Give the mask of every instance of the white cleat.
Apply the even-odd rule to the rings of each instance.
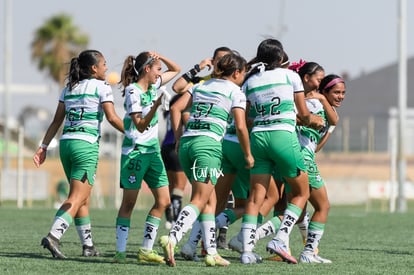
[[[246,264],[251,264],[262,263],[263,260],[261,256],[253,252],[243,252],[240,257],[240,259],[241,263]]]
[[[283,241],[278,239],[273,239],[267,243],[266,250],[270,253],[279,255],[283,260],[284,261],[288,263],[297,264],[297,260],[291,254],[290,256],[290,251],[289,249]]]
[[[325,259],[323,258],[311,251],[303,251],[300,256],[299,261],[299,262],[304,263],[332,263],[332,261],[328,259]]]

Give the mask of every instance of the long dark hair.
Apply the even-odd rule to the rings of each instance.
[[[256,56],[252,60],[247,63],[248,69],[254,64],[259,63],[263,63],[265,70],[271,70],[279,67],[283,59],[284,53],[283,46],[281,42],[275,39],[266,39],[260,43],[258,47]],[[255,74],[259,71],[259,67],[253,67],[246,76],[245,81],[251,76]]]
[[[310,76],[320,71],[322,71],[323,73],[324,70],[322,66],[315,62],[307,62],[301,67],[300,67],[298,71],[297,71],[301,78],[303,79],[306,74]]]
[[[67,76],[67,85],[66,85],[69,90],[72,90],[74,86],[75,86],[82,80],[91,78],[93,74],[92,66],[98,64],[99,60],[103,57],[102,53],[96,50],[86,50],[81,52],[78,57],[72,58],[70,64],[69,72]]]
[[[136,57],[130,55],[125,59],[123,67],[121,74],[121,79],[119,83],[123,86],[122,95],[123,97],[125,94],[125,88],[130,84],[136,82],[143,77],[142,73],[146,65],[151,65],[155,59],[151,57],[149,52],[142,52]]]

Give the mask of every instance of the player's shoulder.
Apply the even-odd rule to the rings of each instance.
[[[133,83],[129,84],[129,85],[125,87],[125,94],[127,95],[138,94],[142,92],[142,91],[139,87],[139,86],[134,83]]]
[[[95,79],[97,78],[92,78],[87,80],[90,86],[90,84],[92,84],[98,87],[106,88],[107,89],[111,89],[111,87],[105,80]]]

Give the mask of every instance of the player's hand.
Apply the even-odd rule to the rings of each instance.
[[[43,148],[39,147],[33,158],[33,161],[36,167],[38,168],[44,162],[46,158],[46,154],[47,150]]]
[[[201,70],[202,70],[207,67],[209,71],[210,69],[211,71],[212,66],[213,68],[212,62],[212,58],[207,58],[203,60],[199,63],[200,69]]]
[[[320,93],[315,91],[310,91],[312,92],[307,93],[305,98],[322,100],[326,98],[325,97],[324,95]]]
[[[245,168],[247,169],[251,169],[254,165],[254,159],[252,155],[250,154],[248,155],[246,155],[245,158],[246,164]]]
[[[316,130],[319,130],[325,126],[325,122],[323,118],[322,117],[317,115],[311,114],[310,120],[309,127]]]

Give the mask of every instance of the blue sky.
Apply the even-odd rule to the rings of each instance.
[[[30,59],[30,44],[33,38],[34,30],[52,15],[63,12],[73,15],[74,24],[91,37],[90,47],[101,50],[106,56],[111,69],[118,70],[125,56],[129,54],[136,54],[144,50],[155,50],[174,59],[185,68],[212,54],[213,49],[222,45],[227,45],[237,50],[247,59],[252,58],[259,42],[267,35],[274,35],[282,41],[292,60],[302,58],[319,62],[329,71],[339,72],[347,71],[353,76],[357,76],[362,70],[367,72],[396,61],[397,55],[397,0],[349,0],[345,1],[315,0],[296,0],[238,1],[230,0],[222,1],[212,0],[204,7],[196,1],[185,0],[175,1],[145,1],[123,0],[112,2],[93,0],[84,1],[78,0],[65,1],[45,0],[36,1],[12,0],[13,14],[13,80],[20,82],[40,82],[44,79]],[[408,26],[414,26],[414,3],[408,0]],[[414,38],[412,34],[408,39],[409,55],[414,56]],[[4,37],[4,20],[1,20],[1,36]],[[2,0],[0,11],[4,11],[4,0]],[[1,58],[3,62],[3,45],[1,45]],[[408,33],[413,33],[412,29],[408,28]]]
[[[238,51],[248,60],[254,56],[257,46],[263,38],[272,34],[282,42],[292,61],[303,59],[320,63],[328,73],[341,73],[348,72],[351,77],[356,77],[363,72],[369,73],[382,67],[397,62],[397,46],[398,0],[348,0],[344,1],[320,0],[262,0],[255,1],[215,0],[199,2],[187,0],[173,1],[146,1],[124,0],[117,1],[81,0],[62,1],[48,0],[31,1],[19,0],[12,0],[12,20],[13,42],[12,82],[22,84],[52,84],[46,74],[38,71],[36,65],[30,60],[30,45],[36,28],[43,24],[50,16],[63,12],[72,15],[74,24],[90,36],[90,47],[102,51],[106,57],[110,71],[120,72],[124,58],[130,54],[135,55],[144,50],[154,50],[174,60],[181,65],[183,71],[188,69],[201,60],[212,55],[213,50],[219,46],[228,46]],[[414,56],[414,31],[414,1],[408,1],[408,56]],[[4,65],[4,14],[1,14],[0,33],[2,42],[0,46],[0,64]],[[4,0],[0,0],[0,13],[4,13]],[[3,66],[0,70],[0,83],[4,80]]]

